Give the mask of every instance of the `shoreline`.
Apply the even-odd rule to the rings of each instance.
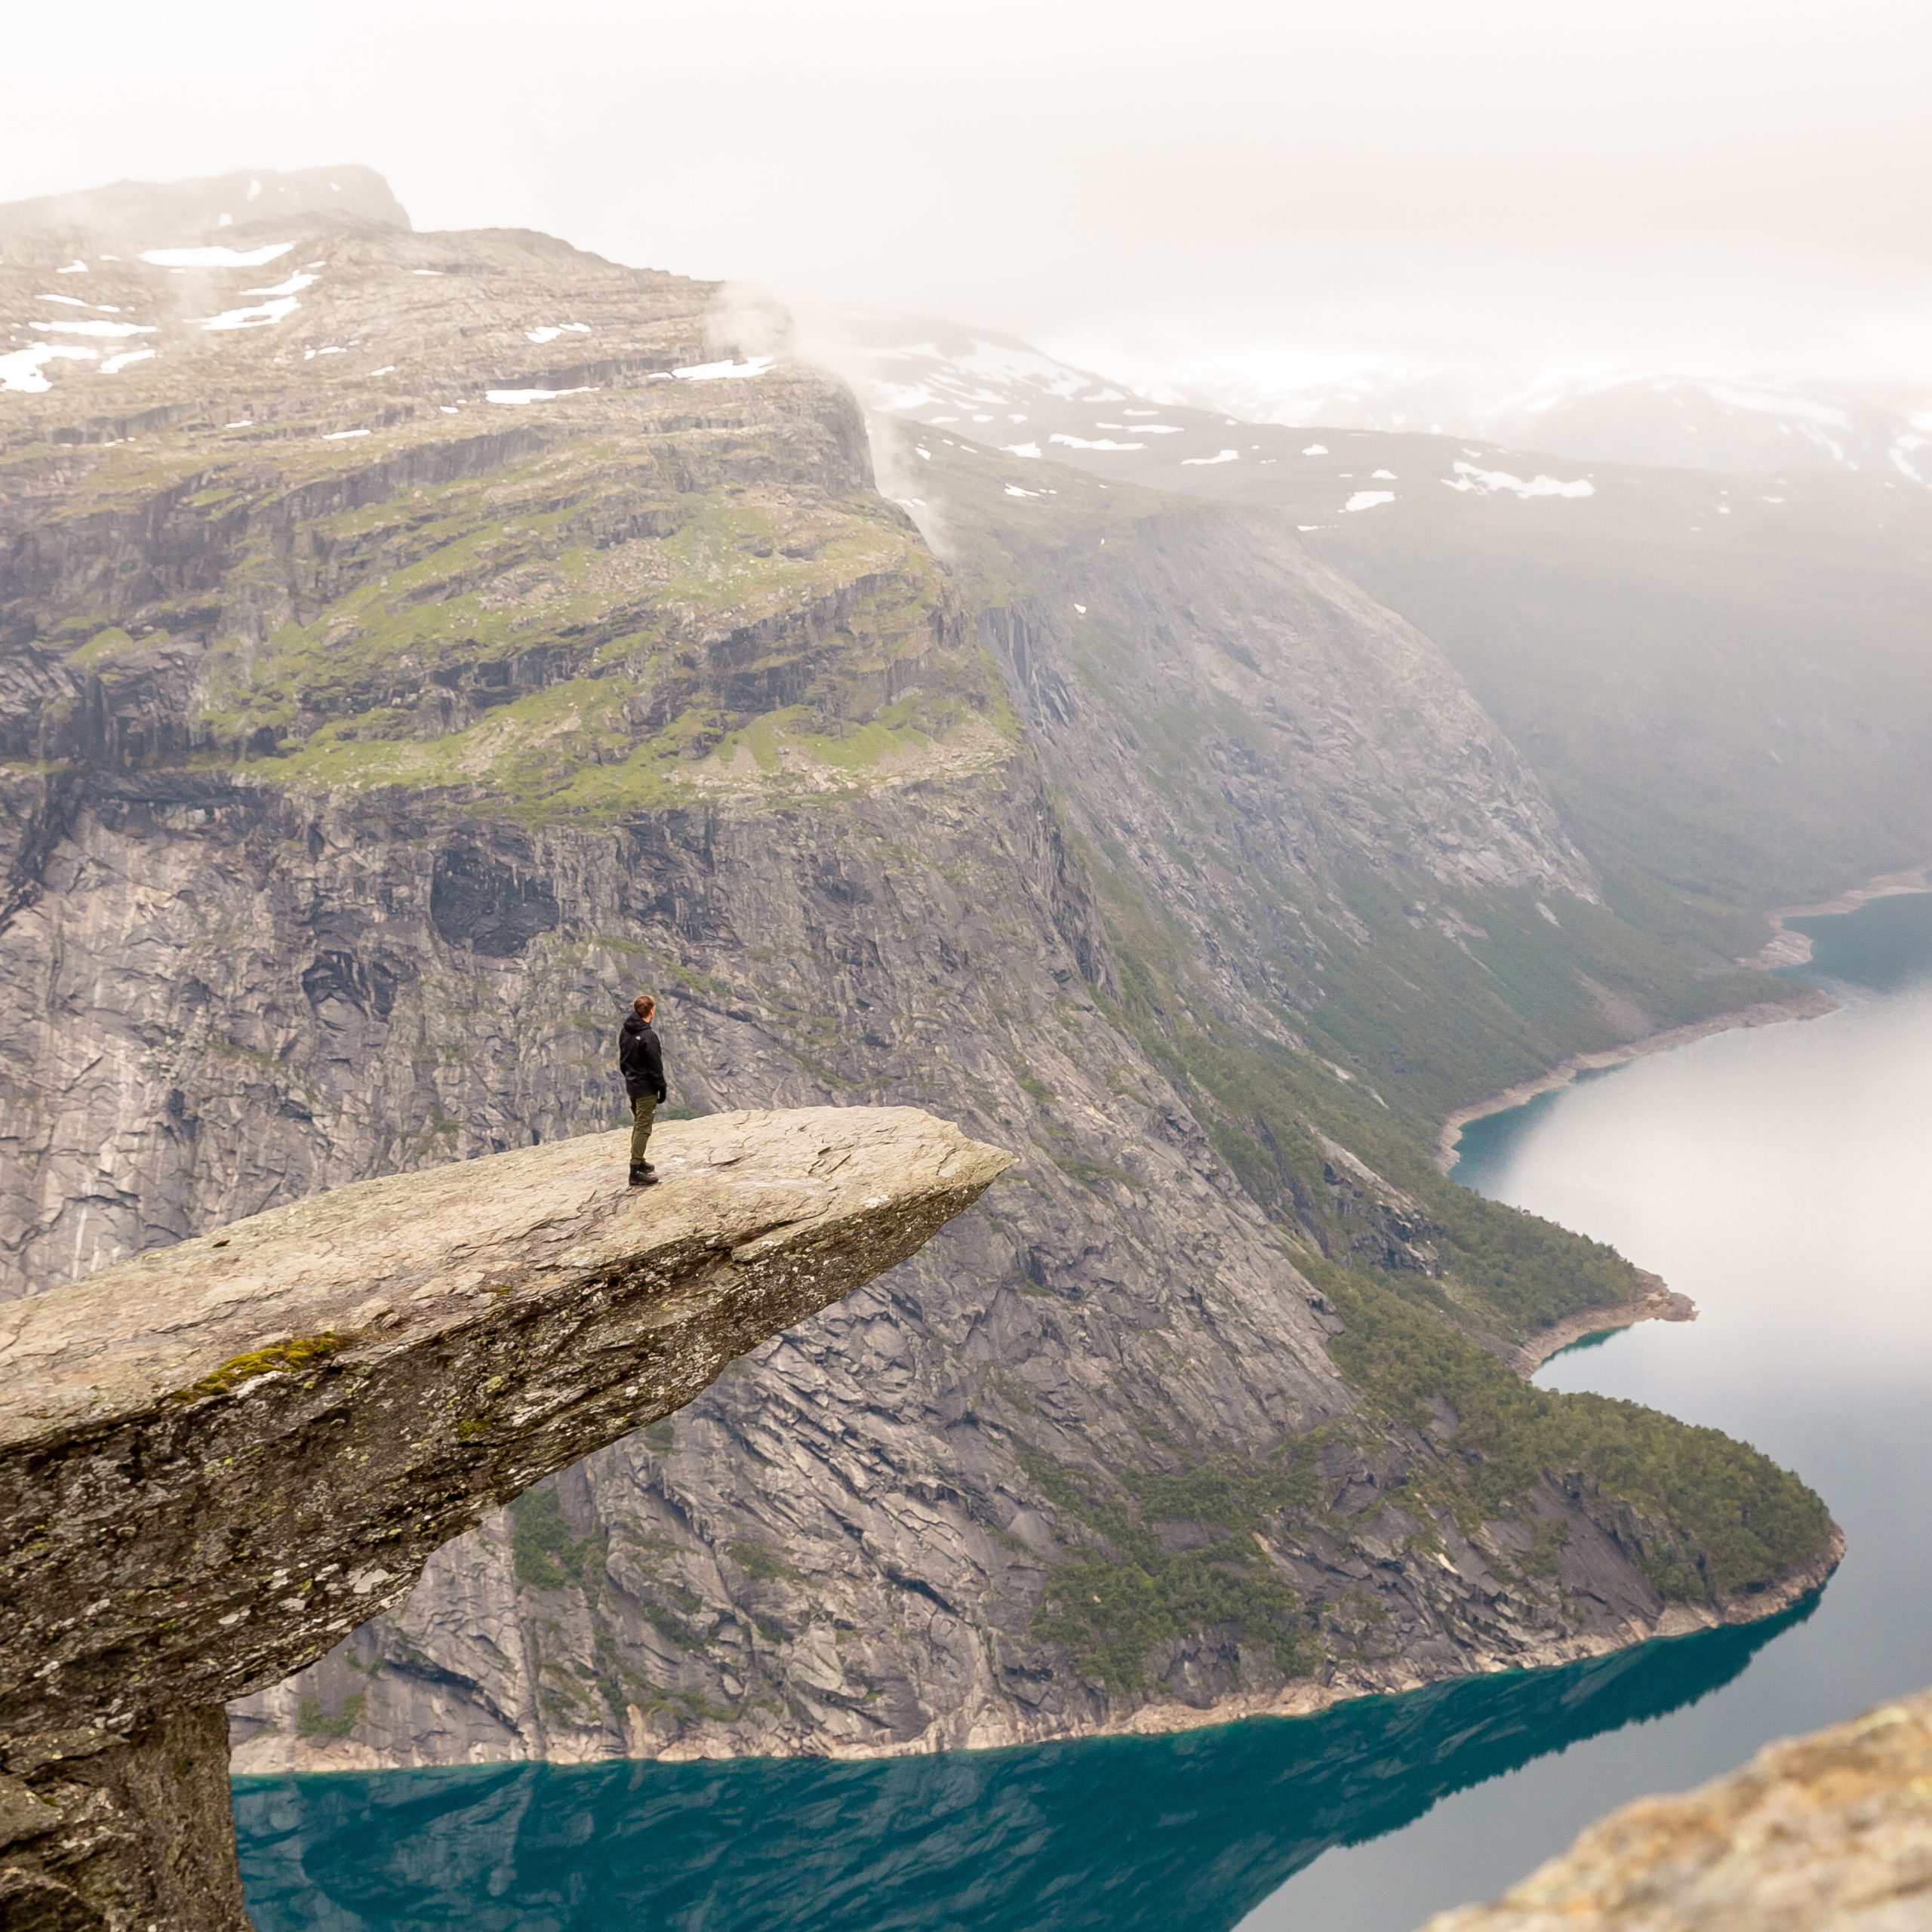
[[[1543,1094],[1567,1087],[1583,1073],[1606,1069],[1724,1032],[1820,1017],[1839,1008],[1842,1002],[1821,988],[1808,987],[1795,999],[1764,1001],[1695,1022],[1652,1032],[1609,1048],[1580,1051],[1567,1055],[1544,1072],[1450,1112],[1438,1131],[1435,1162],[1439,1171],[1448,1176],[1457,1163],[1457,1142],[1463,1128],[1474,1121],[1513,1109]]]
[[[1672,1288],[1655,1273],[1638,1268],[1638,1293],[1624,1303],[1584,1310],[1555,1322],[1551,1327],[1518,1344],[1502,1343],[1510,1365],[1527,1380],[1553,1356],[1590,1337],[1616,1332],[1651,1320],[1676,1322],[1695,1321],[1700,1315],[1697,1306],[1690,1297]]]
[[[1932,891],[1932,864],[1921,864],[1900,872],[1878,876],[1831,900],[1810,905],[1778,908],[1769,915],[1777,929],[1767,943],[1743,963],[1770,968],[1808,963],[1814,952],[1810,936],[1791,931],[1786,922],[1795,918],[1841,916],[1881,897]]]
[[[1567,1086],[1583,1072],[1604,1069],[1722,1032],[1822,1017],[1843,1004],[1822,987],[1807,987],[1799,997],[1789,1001],[1764,1001],[1678,1027],[1656,1031],[1615,1046],[1567,1055],[1545,1072],[1450,1112],[1438,1131],[1435,1161],[1439,1171],[1447,1175],[1456,1163],[1456,1143],[1463,1128],[1472,1121],[1523,1104],[1540,1094]],[[1768,971],[1809,962],[1814,950],[1810,936],[1792,931],[1786,922],[1796,918],[1841,916],[1879,898],[1932,891],[1932,863],[1924,863],[1869,880],[1821,903],[1776,908],[1766,915],[1775,928],[1771,939],[1739,964]]]
[[[1723,1032],[1824,1017],[1843,1003],[1824,988],[1808,985],[1792,1000],[1762,1001],[1678,1027],[1661,1029],[1611,1048],[1571,1054],[1540,1075],[1450,1112],[1438,1129],[1434,1161],[1444,1177],[1453,1174],[1461,1133],[1472,1121],[1519,1106],[1543,1094],[1566,1088],[1584,1073],[1605,1069]],[[1527,1380],[1555,1355],[1589,1336],[1625,1330],[1647,1320],[1693,1321],[1698,1317],[1695,1303],[1647,1271],[1638,1269],[1640,1292],[1626,1301],[1565,1318],[1546,1332],[1518,1344],[1496,1340],[1495,1350]],[[1807,964],[1814,955],[1813,939],[1788,924],[1793,919],[1841,916],[1882,897],[1932,891],[1932,863],[1877,876],[1823,902],[1777,908],[1767,915],[1775,929],[1770,940],[1742,963],[1767,971]]]
[[[1824,1549],[1809,1562],[1758,1592],[1737,1592],[1697,1606],[1669,1603],[1649,1622],[1531,1645],[1512,1654],[1491,1651],[1465,1667],[1431,1672],[1393,1668],[1318,1685],[1292,1684],[1273,1694],[1236,1695],[1198,1706],[1168,1699],[1153,1701],[1096,1725],[1069,1727],[978,1721],[957,1735],[922,1737],[882,1747],[754,1752],[678,1749],[643,1755],[511,1757],[463,1761],[465,1768],[540,1762],[561,1767],[625,1763],[866,1762],[955,1752],[1032,1748],[1106,1737],[1155,1737],[1225,1726],[1260,1717],[1309,1718],[1362,1697],[1405,1695],[1442,1683],[1518,1672],[1558,1668],[1654,1642],[1759,1622],[1781,1614],[1823,1587],[1845,1555],[1844,1534],[1834,1520]],[[448,1760],[411,1764],[380,1760],[375,1752],[352,1749],[344,1755],[359,1761],[231,1767],[232,1780],[452,1769]]]

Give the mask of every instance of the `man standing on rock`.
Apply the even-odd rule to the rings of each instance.
[[[649,994],[638,994],[622,1026],[619,1050],[619,1063],[632,1110],[633,1121],[629,1160],[629,1185],[634,1187],[656,1184],[657,1175],[645,1155],[657,1106],[668,1098],[660,1043],[652,1025],[656,1002]]]

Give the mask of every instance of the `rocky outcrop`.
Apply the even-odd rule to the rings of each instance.
[[[672,1124],[657,1138],[658,1186],[626,1188],[623,1133],[566,1141],[330,1192],[142,1257],[9,1309],[0,1342],[0,1570],[10,1611],[0,1646],[0,1829],[15,1842],[0,1864],[0,1902],[37,1924],[213,1927],[243,1924],[231,1851],[220,1884],[226,1743],[220,1702],[281,1678],[408,1589],[437,1548],[542,1476],[688,1402],[734,1358],[911,1254],[998,1175],[1008,1157],[916,1111],[823,1109]]]
[[[1906,1932],[1932,1924],[1932,1694],[1924,1692],[1813,1735],[1767,1745],[1743,1768],[1681,1796],[1646,1798],[1611,1814],[1493,1905],[1464,1908],[1432,1918],[1426,1932]]]

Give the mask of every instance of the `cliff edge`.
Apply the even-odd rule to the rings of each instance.
[[[1932,1691],[1924,1691],[1821,1732],[1766,1746],[1746,1766],[1685,1795],[1641,1799],[1601,1820],[1494,1905],[1464,1908],[1433,1918],[1424,1932],[1886,1932],[1927,1924],[1932,1881]]]
[[[0,1643],[0,1916],[51,1928],[245,1926],[229,1819],[224,1700],[279,1680],[408,1591],[432,1552],[543,1475],[689,1401],[740,1355],[913,1254],[1002,1171],[1007,1156],[915,1109],[822,1109],[724,1114],[666,1126],[653,1143],[663,1183],[635,1194],[624,1187],[624,1134],[592,1136],[340,1189],[122,1263],[0,1313],[0,1583],[11,1610]]]

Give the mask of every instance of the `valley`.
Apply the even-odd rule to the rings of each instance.
[[[919,1106],[1017,1155],[1010,1175],[912,1260],[752,1351],[686,1405],[514,1498],[434,1555],[413,1592],[286,1681],[230,1706],[234,1767],[245,1776],[626,1759],[886,1758],[1321,1713],[1345,1753],[1380,1751],[1387,1693],[1451,1697],[1534,1669],[1595,1697],[1634,1645],[1681,1638],[1721,1677],[1829,1578],[1844,1549],[1825,1499],[1746,1441],[1624,1399],[1525,1379],[1555,1343],[1635,1309],[1683,1315],[1635,1254],[1457,1184],[1436,1163],[1443,1121],[1571,1060],[1828,1004],[1760,958],[1776,906],[1828,898],[1932,851],[1932,678],[1921,647],[1932,497],[1906,477],[1623,468],[1413,434],[1290,429],[1161,406],[1009,341],[883,333],[809,357],[775,307],[517,229],[416,232],[363,183],[349,212],[295,179],[269,209],[214,226],[202,194],[0,212],[0,1289],[17,1298],[334,1186],[547,1144],[614,1121],[614,1025],[641,986],[658,995],[675,1119],[768,1107]],[[1465,1774],[1448,1766],[1397,1804],[1423,1809]],[[1477,1754],[1515,1761],[1519,1712]],[[1324,1813],[1307,1855],[1351,1829]]]

